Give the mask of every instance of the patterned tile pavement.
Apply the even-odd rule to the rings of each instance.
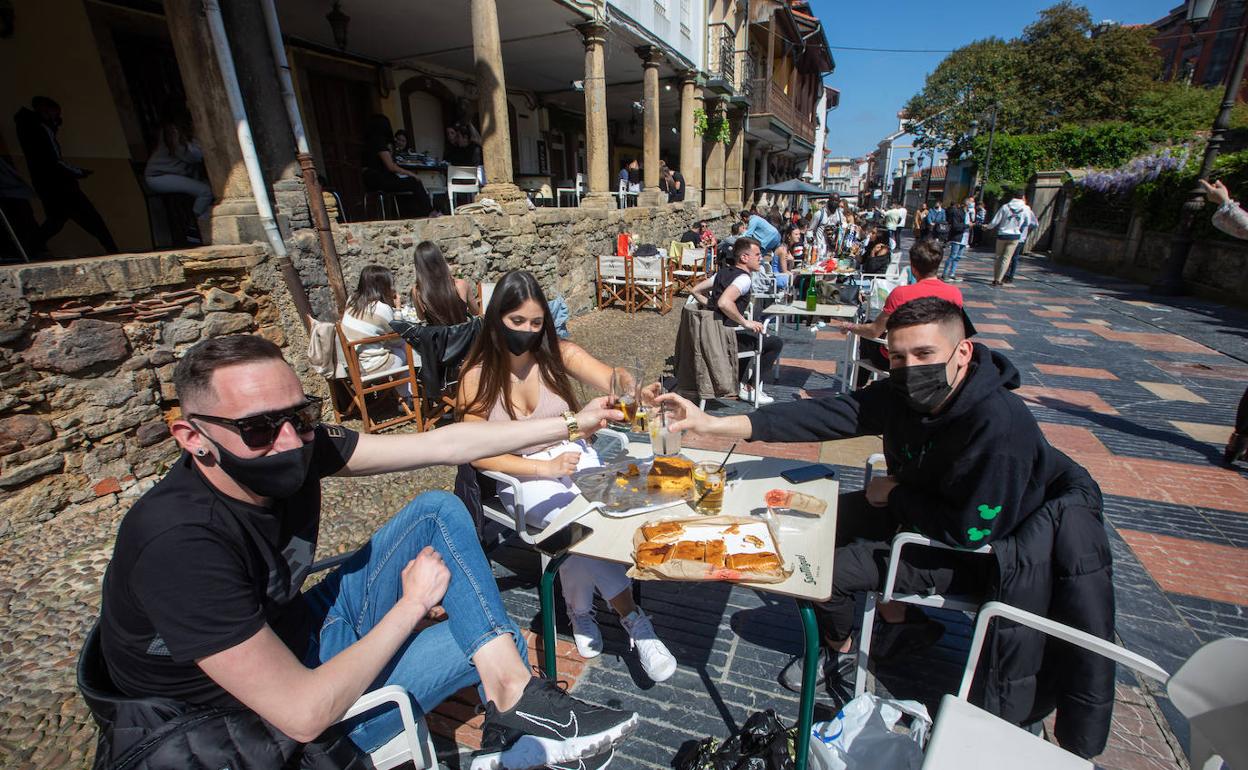
[[[1248,635],[1248,473],[1216,464],[1239,397],[1248,379],[1248,313],[1189,299],[1164,302],[1111,278],[1056,268],[1037,257],[1024,260],[1016,287],[990,288],[991,255],[973,251],[962,261],[966,304],[986,343],[1003,351],[1021,371],[1024,395],[1050,441],[1090,469],[1105,491],[1107,525],[1116,562],[1117,632],[1121,643],[1174,671],[1199,645],[1225,635]],[[681,664],[674,678],[657,686],[642,674],[612,613],[600,609],[607,652],[582,666],[561,642],[561,673],[576,674],[574,693],[589,700],[638,710],[645,727],[617,752],[613,768],[667,768],[680,745],[707,735],[726,736],[756,709],[772,708],[792,719],[797,699],[775,683],[779,670],[801,646],[794,604],[736,586],[649,583],[642,590],[642,602]],[[1096,764],[1116,770],[1185,767],[1176,754],[1187,742],[1186,724],[1157,686],[1121,671],[1110,744]],[[967,617],[944,612],[947,634],[934,650],[878,671],[877,685],[901,697],[917,697],[934,707],[941,694],[955,688],[965,657],[970,626]],[[767,391],[782,400],[830,394],[844,338],[836,332],[788,325],[777,383]],[[860,488],[862,462],[879,442],[866,438],[825,444],[749,445],[739,451],[836,463],[844,489]],[[509,609],[520,622],[536,630],[536,556],[508,545],[494,552]],[[716,407],[718,413],[742,412],[745,406],[729,402]],[[461,726],[460,744],[473,743]],[[727,442],[699,444],[727,450]],[[817,719],[831,716],[822,705]]]

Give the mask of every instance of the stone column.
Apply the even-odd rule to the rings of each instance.
[[[187,90],[187,100],[199,143],[204,152],[205,166],[216,201],[209,215],[200,222],[200,229],[208,242],[216,244],[246,243],[266,240],[244,163],[234,124],[229,110],[223,107],[229,102],[208,27],[204,20],[202,3],[195,0],[167,0],[164,5],[166,21],[175,52],[182,81],[196,86]]]
[[[728,115],[731,139],[726,151],[724,186],[724,200],[730,207],[739,208],[743,205],[743,195],[744,175],[743,170],[745,143],[744,125],[746,116],[744,109],[732,109]]]
[[[521,201],[526,197],[514,183],[511,155],[507,100],[497,13],[496,0],[471,0],[471,14],[476,82],[479,94],[479,108],[482,119],[482,146],[486,183],[479,196],[491,198],[502,204]]]
[[[659,189],[660,177],[660,125],[659,106],[660,102],[658,69],[662,59],[662,53],[655,46],[642,46],[635,49],[643,62],[644,71],[643,156],[643,189],[638,199],[638,206],[654,206],[666,202],[665,194]]]
[[[743,196],[744,200],[748,201],[751,196],[756,185],[757,176],[756,176],[758,157],[758,153],[757,146],[750,143],[747,147],[745,167],[745,184]]]
[[[706,158],[705,183],[706,188],[704,194],[705,205],[722,205],[725,201],[724,190],[725,178],[726,146],[718,141],[712,141]],[[707,105],[708,115],[713,115],[719,108],[718,104]]]
[[[616,207],[617,201],[610,191],[610,177],[608,147],[608,129],[606,107],[604,50],[607,28],[603,23],[591,22],[577,27],[582,34],[585,47],[584,88],[586,115],[586,161],[588,168],[588,193],[583,197],[580,206],[607,209]]]
[[[678,168],[685,180],[686,187],[685,200],[700,203],[701,171],[701,158],[702,154],[701,137],[695,130],[694,113],[698,106],[696,95],[697,85],[697,72],[688,71],[682,74],[681,83],[681,102],[680,155]]]

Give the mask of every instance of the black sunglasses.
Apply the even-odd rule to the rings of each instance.
[[[264,413],[237,419],[201,414],[189,414],[186,419],[196,419],[233,428],[239,433],[241,439],[246,446],[253,449],[269,447],[275,442],[282,426],[289,421],[297,433],[303,434],[312,431],[321,424],[323,398],[305,394],[305,403],[289,409]]]

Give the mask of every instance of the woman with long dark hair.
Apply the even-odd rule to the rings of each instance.
[[[390,322],[395,318],[395,310],[399,305],[393,273],[389,268],[376,264],[365,266],[361,271],[355,292],[349,298],[342,320],[343,335],[350,341],[391,334]],[[405,364],[406,356],[401,342],[392,347],[382,343],[371,343],[356,347],[357,356],[362,373],[367,374],[393,368]],[[410,399],[410,385],[399,389],[406,399]]]
[[[860,256],[860,264],[862,272],[868,274],[881,274],[886,272],[891,262],[891,251],[889,247],[889,236],[888,231],[880,228],[871,228],[868,241]]]
[[[416,218],[430,216],[433,211],[432,202],[425,188],[414,172],[395,164],[392,148],[394,133],[388,118],[381,114],[374,114],[368,120],[365,141],[365,147],[362,157],[363,179],[367,192],[410,193],[398,196],[400,207],[405,199],[413,199]]]
[[[485,313],[482,330],[463,365],[458,407],[464,421],[541,419],[579,409],[573,379],[595,390],[609,391],[612,369],[575,344],[558,338],[545,296],[535,277],[527,271],[511,271],[498,283]],[[653,681],[662,682],[675,672],[676,660],[656,636],[651,621],[634,602],[624,566],[572,555],[560,567],[562,590],[572,621],[576,648],[582,657],[593,658],[602,652],[602,637],[593,613],[593,596],[596,588],[618,614],[638,651],[641,665]],[[594,450],[585,441],[565,441],[554,445],[528,447],[515,454],[502,455],[473,462],[475,468],[504,473],[521,479],[527,524],[542,528],[579,495],[570,477],[575,470],[602,465]],[[510,488],[499,493],[504,506],[512,510],[514,499]]]
[[[481,311],[478,300],[469,283],[462,279],[452,277],[447,260],[438,246],[428,240],[418,243],[414,251],[415,282],[409,290],[410,297],[418,317],[427,324],[447,326],[465,322],[470,315],[479,315]]]

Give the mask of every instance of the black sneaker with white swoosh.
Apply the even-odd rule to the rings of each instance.
[[[493,702],[486,703],[481,749],[472,756],[471,770],[525,770],[546,766],[572,770],[599,770],[609,762],[612,749],[638,726],[636,713],[591,705],[569,695],[552,682],[535,677],[528,684],[518,702],[509,711],[499,711]]]

